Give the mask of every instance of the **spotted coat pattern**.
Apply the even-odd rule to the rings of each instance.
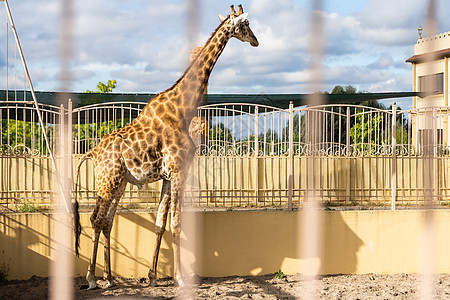
[[[128,125],[104,136],[100,143],[81,158],[78,167],[78,172],[82,162],[88,158],[92,159],[95,167],[97,194],[96,206],[90,218],[93,230],[92,239],[93,243],[91,257],[86,278],[89,283],[89,288],[95,288],[95,269],[99,236],[102,231],[105,237],[105,261],[104,276],[110,286],[114,284],[111,273],[110,258],[110,235],[114,217],[120,199],[128,182],[139,187],[147,183],[163,180],[161,196],[156,223],[156,237],[149,277],[152,284],[156,284],[156,272],[161,239],[166,227],[167,217],[169,210],[171,214],[171,228],[174,246],[174,275],[179,286],[184,284],[181,275],[180,263],[181,199],[188,170],[194,156],[195,146],[189,134],[189,125],[200,103],[211,72],[230,37],[249,42],[252,46],[257,46],[258,42],[251,30],[240,5],[240,13],[236,14],[232,7],[232,13],[225,18],[196,56],[181,78],[170,88],[152,98],[135,120]]]

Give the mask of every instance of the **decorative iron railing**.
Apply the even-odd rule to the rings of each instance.
[[[0,144],[0,155],[13,155],[36,156],[48,155],[48,149],[45,140],[42,127],[39,122],[36,110],[32,101],[6,101],[0,103],[0,115],[1,119],[0,126],[1,137]],[[43,120],[47,127],[46,129],[50,144],[50,148],[53,149],[57,138],[61,115],[65,113],[64,109],[55,106],[47,105],[40,105],[40,108]]]
[[[198,148],[186,190],[186,203],[198,206],[219,207],[294,207],[300,205],[308,193],[315,191],[322,202],[328,205],[357,206],[361,205],[380,206],[422,205],[426,196],[432,195],[434,203],[445,205],[450,203],[450,178],[448,168],[450,161],[448,109],[443,107],[422,110],[416,109],[400,111],[394,106],[388,110],[352,105],[329,105],[283,109],[259,105],[235,103],[203,106],[199,108],[189,130]],[[54,177],[42,131],[31,102],[8,101],[0,103],[1,124],[0,159],[1,179],[0,202],[7,208],[27,201],[49,204],[54,196],[52,178]],[[77,156],[96,146],[103,136],[131,122],[147,103],[117,102],[79,107],[71,111],[62,107],[40,105],[50,144],[58,159],[58,152],[55,146],[63,131],[59,123],[62,119],[71,122],[72,148],[75,164]],[[123,207],[155,207],[159,200],[159,183],[152,183],[140,191],[131,186],[127,187],[122,203]],[[89,162],[82,168],[81,189],[83,204],[94,204],[96,199],[93,166]]]

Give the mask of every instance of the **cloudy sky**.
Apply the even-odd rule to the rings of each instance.
[[[219,24],[217,13],[228,15],[230,4],[240,4],[229,1],[135,0],[122,1],[110,0],[76,0],[74,4],[72,25],[73,35],[73,53],[70,65],[71,82],[65,87],[73,91],[95,90],[97,83],[113,79],[117,80],[116,92],[158,92],[169,87],[177,80],[187,67],[190,47],[205,42]],[[404,61],[413,54],[413,46],[417,39],[417,27],[425,24],[427,0],[329,0],[322,2],[322,10],[324,46],[322,91],[329,91],[336,85],[352,85],[361,91],[375,92],[396,91],[411,91],[411,65]],[[311,0],[246,0],[241,2],[249,15],[250,24],[260,43],[260,47],[254,48],[235,39],[230,41],[211,75],[209,87],[209,93],[305,93],[312,92],[309,82],[311,27],[310,23]],[[59,30],[61,1],[8,0],[35,88],[40,91],[51,91],[60,90],[61,65],[59,59],[60,39]],[[6,18],[2,2],[0,9],[0,46],[0,90],[6,87]],[[450,9],[448,0],[437,0],[437,32],[450,31]],[[11,44],[8,50],[9,71],[9,87],[15,85],[14,72],[14,50],[12,46],[12,35],[9,33]],[[190,24],[197,24],[197,42],[188,38]],[[193,13],[188,3],[199,2]],[[17,70],[18,82],[23,75]]]

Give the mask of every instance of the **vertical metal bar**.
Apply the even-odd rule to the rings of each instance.
[[[31,119],[31,145],[32,151],[36,150],[36,140],[35,123],[35,115],[33,110],[30,111]]]
[[[62,189],[62,185],[60,181],[60,178],[52,150],[51,150],[47,134],[45,128],[46,128],[44,123],[42,117],[38,104],[33,85],[29,73],[20,43],[18,37],[13,20],[7,0],[3,0],[12,30],[14,36],[16,41],[17,48],[19,52],[24,69],[25,76],[27,79],[38,116],[39,120],[43,130],[43,135],[46,142],[52,163],[53,168],[54,168],[57,181],[61,193],[65,198],[65,195]],[[65,207],[68,213],[70,210],[68,206]],[[67,203],[66,199],[64,199],[64,203]]]
[[[255,141],[254,148],[255,146],[254,161],[254,172],[255,178],[254,177],[255,198],[255,203],[257,206],[259,199],[259,168],[258,163],[259,149],[258,132],[258,128],[259,124],[258,123],[258,119],[259,107],[255,105],[255,109],[254,116],[255,114],[254,135]]]
[[[346,132],[346,145],[347,151],[346,155],[349,156],[350,156],[350,117],[351,119],[350,112],[350,107],[347,107],[347,115]]]
[[[9,40],[8,27],[9,27],[8,18],[6,21],[6,101],[9,101]],[[5,5],[7,5],[6,2],[5,0]],[[8,119],[9,121],[9,118]],[[8,144],[9,146],[9,143]]]
[[[72,165],[73,161],[72,157],[73,147],[72,126],[72,122],[73,104],[71,99],[68,100],[67,123],[67,144],[66,142],[67,148],[67,156],[69,160],[69,161],[65,163],[68,163],[67,172],[68,183],[67,187],[71,187],[72,183]]]
[[[19,107],[18,109],[18,104],[16,103],[14,111],[15,111],[15,133],[14,137],[15,141],[15,146],[19,145],[18,144],[18,111]]]
[[[392,169],[391,178],[391,193],[392,197],[391,202],[391,210],[396,210],[396,195],[397,189],[396,191],[397,177],[397,165],[396,144],[396,113],[397,115],[396,108],[396,103],[393,103],[392,108],[392,162],[392,166],[391,171]]]
[[[22,108],[23,113],[23,117],[22,122],[23,120],[22,129],[23,131],[22,142],[25,148],[24,147],[24,152],[27,147],[26,138],[26,116],[27,110],[26,105],[23,105],[23,110]]]
[[[351,175],[351,163],[350,157],[351,153],[350,144],[350,121],[351,117],[350,112],[350,107],[347,107],[347,111],[346,116],[347,114],[346,127],[346,153],[347,159],[346,157],[347,162],[346,173],[346,200],[347,204],[349,204],[351,199],[350,200],[351,179],[350,175]]]
[[[291,101],[289,105],[289,158],[288,191],[288,210],[292,212],[292,208],[293,186],[293,181],[294,161],[293,132],[294,128],[293,119],[293,111],[294,105],[292,101]]]
[[[65,119],[65,115],[64,106],[65,105],[61,104],[59,110],[59,133],[57,134],[57,138],[59,141],[59,143],[57,143],[59,147],[57,154],[57,158],[59,163],[59,167],[62,171],[61,176],[66,177],[64,173],[65,168],[62,165],[67,163],[64,160],[66,155],[65,150]],[[58,205],[56,210],[60,209],[58,207],[62,204],[57,202],[55,203]],[[67,186],[63,181],[63,186],[67,188]],[[64,194],[67,191],[63,191]],[[66,198],[63,198],[63,202],[64,200]]]
[[[263,138],[263,152],[262,150],[263,155],[267,155],[267,149],[266,145],[267,141],[267,108],[265,108],[263,115],[264,121]]]
[[[432,192],[433,194],[431,198],[432,200],[432,205],[438,204],[437,200],[439,199],[439,168],[437,162],[437,154],[438,156],[437,148],[439,140],[438,137],[438,129],[439,127],[437,123],[439,118],[437,113],[437,109],[433,109],[433,113],[432,116],[433,120],[432,124],[432,135],[433,139],[432,144],[433,142],[432,148],[433,146],[432,165],[432,169],[433,183],[431,187],[432,188]]]
[[[236,147],[236,137],[235,120],[236,115],[235,112],[235,107],[233,104],[232,109],[232,144],[233,154],[235,155],[237,154]]]

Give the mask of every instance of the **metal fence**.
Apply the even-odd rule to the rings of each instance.
[[[197,146],[197,150],[186,189],[185,203],[189,205],[216,207],[295,207],[301,205],[307,194],[314,193],[321,202],[330,206],[415,207],[430,201],[435,205],[448,205],[450,192],[448,134],[450,127],[447,108],[435,108],[424,110],[397,110],[395,103],[390,110],[352,105],[329,105],[283,109],[273,107],[247,104],[220,104],[200,107],[191,124],[190,133]],[[20,204],[29,203],[44,205],[51,205],[53,171],[50,165],[46,145],[31,102],[19,101],[0,102],[1,128],[0,156],[1,182],[0,201],[3,208],[14,209]],[[72,120],[72,141],[75,165],[78,156],[98,144],[103,136],[127,124],[138,115],[146,103],[123,102],[91,105],[74,109],[42,105],[41,109],[52,149],[56,150],[55,143],[59,136],[60,120]],[[122,208],[145,208],[155,206],[159,200],[160,182],[146,185],[141,191],[129,184],[123,197]],[[94,204],[96,200],[93,165],[88,161],[81,170],[81,182],[82,204]]]
[[[48,148],[44,138],[43,129],[39,122],[36,110],[33,101],[7,101],[5,102],[0,102],[0,114],[1,118],[0,127],[1,136],[0,147],[0,155],[18,155],[33,156],[48,155]],[[50,146],[53,150],[58,134],[58,127],[61,121],[61,117],[64,112],[64,108],[48,105],[40,105],[40,109],[49,139]]]

